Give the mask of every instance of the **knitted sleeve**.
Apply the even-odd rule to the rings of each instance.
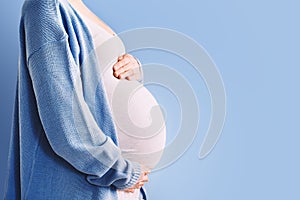
[[[70,50],[70,45],[67,34],[62,31],[62,25],[57,25],[55,19],[51,19],[51,13],[57,13],[57,6],[51,4],[42,6],[38,3],[36,7],[30,7],[29,11],[38,13],[38,14],[26,16],[24,23],[24,29],[26,37],[26,47],[28,59],[27,66],[31,78],[39,113],[40,119],[49,143],[56,154],[64,159],[68,162],[81,173],[87,174],[87,181],[92,184],[100,186],[114,186],[117,188],[122,189],[130,187],[136,183],[141,173],[139,164],[127,160],[122,157],[120,150],[115,144],[112,139],[104,134],[97,124],[84,99],[79,69]],[[50,29],[46,30],[42,30],[44,23],[50,24]],[[47,18],[43,17],[42,12],[48,13]],[[43,35],[39,35],[39,31],[43,31]],[[40,2],[44,0],[39,0],[36,2]]]

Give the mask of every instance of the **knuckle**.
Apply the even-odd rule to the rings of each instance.
[[[133,67],[129,64],[127,64],[125,68],[125,70],[129,70]]]
[[[128,53],[128,57],[131,59],[135,58],[132,56],[134,55],[129,54]]]
[[[131,62],[131,58],[127,56],[125,59],[126,63],[127,63]]]

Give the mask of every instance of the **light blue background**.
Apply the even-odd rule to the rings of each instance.
[[[300,147],[299,125],[300,101],[299,87],[300,65],[299,57],[300,49],[300,30],[299,26],[300,12],[300,2],[295,0],[278,1],[264,0],[249,0],[245,1],[231,0],[224,1],[180,0],[116,1],[85,0],[86,4],[101,18],[117,32],[133,28],[150,26],[170,28],[179,31],[192,37],[207,50],[217,65],[223,78],[227,94],[227,118],[221,138],[212,153],[202,161],[198,159],[199,149],[208,125],[210,111],[208,94],[201,78],[196,76],[186,63],[170,54],[156,51],[135,52],[143,63],[154,62],[164,63],[174,67],[187,77],[195,87],[201,109],[201,119],[199,131],[192,145],[181,158],[167,168],[153,173],[146,187],[151,200],[175,199],[204,200],[231,200],[300,199]],[[16,81],[18,50],[18,25],[22,1],[1,1],[0,11],[1,43],[0,114],[0,194],[2,197],[6,167],[13,101]],[[179,126],[179,109],[175,97],[161,88],[149,86],[167,112],[168,142],[172,141]]]

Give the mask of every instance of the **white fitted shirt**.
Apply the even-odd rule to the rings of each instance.
[[[106,30],[101,26],[91,20],[87,16],[82,16],[91,32],[100,69],[103,85],[105,90],[116,128],[119,144],[123,156],[128,159],[139,163],[153,169],[159,161],[162,155],[166,140],[166,130],[165,123],[163,119],[163,113],[158,108],[154,118],[159,121],[155,128],[149,129],[153,122],[151,114],[151,109],[156,106],[157,109],[158,104],[156,100],[150,92],[140,82],[136,81],[121,80],[114,77],[112,67],[117,61],[117,57],[126,53],[125,47],[122,41],[117,35],[113,35]],[[137,189],[135,193],[125,193],[121,191],[118,191],[118,199],[125,200],[139,200],[139,192]]]

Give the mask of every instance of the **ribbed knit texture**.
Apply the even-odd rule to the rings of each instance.
[[[5,199],[57,199],[110,200],[117,199],[116,190],[130,187],[136,183],[141,173],[139,165],[124,159],[121,155],[113,122],[101,81],[96,74],[91,73],[91,69],[97,67],[96,57],[91,54],[93,46],[91,35],[83,21],[66,0],[26,0],[23,5],[20,23],[20,50],[17,87],[13,118],[13,124],[9,156],[9,169],[6,188]]]

